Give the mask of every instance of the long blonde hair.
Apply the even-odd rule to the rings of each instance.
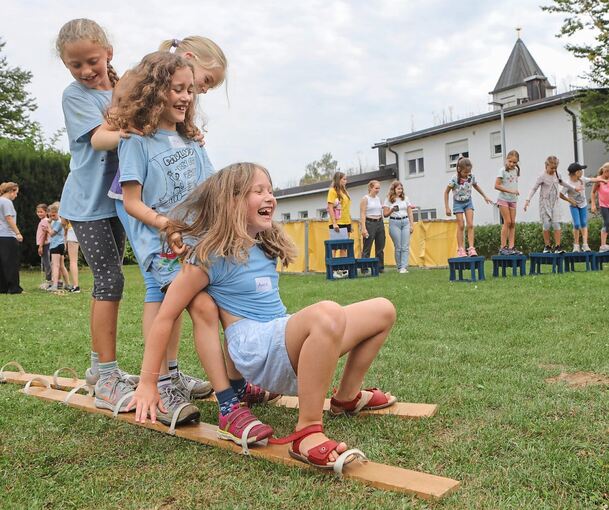
[[[238,262],[247,262],[249,247],[257,243],[269,258],[279,258],[284,267],[293,261],[296,255],[295,245],[277,222],[272,222],[271,228],[257,234],[254,238],[247,233],[247,197],[253,183],[256,170],[263,171],[271,183],[270,175],[264,167],[253,163],[244,162],[229,165],[213,175],[196,188],[172,213],[170,222],[165,231],[168,237],[178,233],[185,237],[196,237],[197,243],[190,251],[190,255],[195,255],[205,267],[210,267],[214,257],[230,258]]]
[[[402,183],[398,180],[395,180],[391,183],[388,194],[387,196],[390,203],[394,203],[398,197],[399,198],[405,201],[405,196],[404,187]],[[398,186],[402,186],[402,191],[401,196],[398,196],[396,189]]]
[[[178,69],[187,68],[193,71],[192,65],[181,56],[162,51],[158,51],[145,56],[138,65],[124,75],[113,97],[112,105],[105,117],[112,128],[117,129],[126,129],[132,126],[143,132],[144,136],[148,136],[154,133],[158,128],[161,116],[167,105],[167,94],[171,86],[172,77]],[[192,139],[200,132],[194,123],[196,104],[195,94],[187,108],[184,121],[176,125],[177,132]]]
[[[106,33],[99,24],[92,20],[84,18],[80,18],[71,20],[64,24],[60,30],[56,40],[55,45],[57,52],[62,60],[64,49],[66,44],[82,40],[88,40],[96,44],[109,51],[113,50]],[[119,80],[119,76],[108,60],[107,65],[108,77],[113,88]]]
[[[0,184],[0,195],[4,195],[3,194],[12,192],[19,189],[19,185],[17,183],[13,182],[5,182]]]

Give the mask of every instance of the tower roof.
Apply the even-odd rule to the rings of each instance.
[[[517,86],[525,84],[525,79],[534,76],[546,78],[539,66],[532,56],[522,40],[518,38],[497,83],[492,93],[499,92]]]

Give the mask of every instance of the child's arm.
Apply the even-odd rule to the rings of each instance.
[[[450,185],[448,186],[447,186],[444,193],[444,197],[445,211],[447,216],[451,216],[452,212],[449,207],[448,202],[449,193],[451,189],[452,189]]]
[[[525,201],[524,207],[524,211],[526,212],[532,198],[535,194],[542,183],[542,177],[538,177],[538,178],[533,187],[530,191]]]
[[[570,198],[561,192],[560,191],[559,197],[560,195],[560,198],[570,203],[570,205],[574,206],[575,207],[577,206],[577,202],[574,200]]]
[[[159,230],[167,226],[169,219],[158,213],[146,205],[141,199],[142,185],[136,181],[128,181],[122,183],[123,195],[123,200],[125,209],[129,215],[150,226]]]
[[[597,213],[597,208],[596,204],[597,200],[599,185],[599,183],[595,183],[592,189],[591,196],[591,212],[595,214]]]
[[[474,189],[482,196],[487,204],[491,204],[494,202],[490,199],[489,199],[477,183],[473,184]],[[509,191],[506,192],[513,193],[515,192]]]
[[[152,325],[145,347],[139,383],[133,397],[128,405],[127,410],[136,408],[135,421],[144,423],[149,414],[152,424],[156,421],[157,405],[163,410],[158,391],[157,384],[161,363],[165,355],[175,321],[179,318],[193,298],[207,286],[209,282],[208,275],[201,267],[186,263],[178,275],[169,287],[159,310]]]
[[[414,221],[412,209],[413,209],[409,204],[407,207],[407,213],[409,220],[410,231],[412,234],[414,227]]]
[[[105,121],[96,129],[91,138],[91,144],[94,150],[99,151],[107,151],[117,149],[121,136],[120,131],[112,129],[106,121]]]
[[[366,227],[366,211],[367,201],[365,197],[363,197],[360,202],[360,215],[361,233],[364,238],[368,238],[368,233]]]

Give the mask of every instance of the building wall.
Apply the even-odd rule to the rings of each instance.
[[[454,170],[449,170],[447,155],[447,144],[466,140],[473,166],[473,172],[480,186],[491,199],[496,200],[498,192],[493,189],[499,169],[503,163],[501,155],[492,155],[491,132],[496,142],[500,128],[500,119],[473,126],[406,142],[392,147],[399,155],[399,175],[412,202],[422,209],[437,209],[437,218],[445,218],[443,194],[449,180],[454,174]],[[517,221],[539,221],[537,196],[533,199],[527,213],[523,211],[524,201],[539,174],[544,171],[544,163],[547,155],[555,155],[560,159],[559,172],[566,177],[566,167],[573,161],[574,155],[571,117],[559,105],[505,118],[506,152],[515,148],[520,154],[521,175],[519,181],[520,201],[519,199]],[[474,191],[475,213],[475,223],[480,224],[499,222],[498,208],[485,204],[481,196]],[[419,150],[423,152],[425,173],[410,176],[407,155]],[[602,160],[606,155],[603,148],[595,144],[587,144],[584,152],[582,143],[579,139],[580,153],[592,161]],[[570,220],[567,204],[563,201],[563,221]],[[572,102],[568,107],[578,115],[580,105]],[[393,153],[387,152],[388,164],[395,161]],[[452,193],[449,197],[449,205],[452,209]]]

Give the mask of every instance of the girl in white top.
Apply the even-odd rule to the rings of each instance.
[[[394,245],[396,265],[399,273],[408,273],[409,246],[410,236],[413,230],[413,222],[412,206],[405,194],[403,184],[397,180],[392,182],[387,197],[384,202],[383,207],[383,213],[385,217],[389,217],[389,233]]]
[[[384,259],[385,233],[383,217],[383,212],[379,195],[380,189],[380,183],[376,180],[371,180],[368,184],[368,194],[363,197],[360,203],[360,220],[362,227],[363,244],[362,257],[369,259],[373,242],[375,249],[375,255],[379,260],[379,271],[384,272]]]

